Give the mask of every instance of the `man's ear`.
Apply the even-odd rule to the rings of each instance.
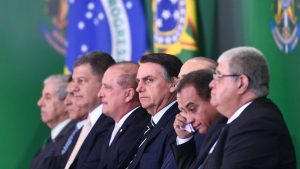
[[[179,80],[177,77],[172,77],[170,84],[170,92],[173,93],[176,91],[176,87]]]
[[[243,74],[238,77],[238,81],[237,86],[238,84],[237,88],[238,86],[238,93],[242,94],[243,93],[244,93],[248,90],[249,84],[250,83],[249,78],[245,75]]]
[[[127,88],[129,89],[124,89],[126,90],[125,93],[125,102],[128,102],[134,99],[135,93],[135,89],[133,88]]]

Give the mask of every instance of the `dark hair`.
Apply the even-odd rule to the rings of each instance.
[[[178,85],[177,88],[177,92],[179,92],[184,88],[188,86],[193,86],[195,89],[199,97],[206,101],[209,101],[211,97],[211,90],[209,86],[209,84],[213,79],[213,71],[206,69],[202,69],[204,70],[200,70],[194,71],[185,75]]]
[[[108,54],[103,52],[95,51],[92,52],[88,53],[85,55],[81,57],[75,62],[74,67],[77,67],[85,64],[89,64],[91,66],[93,73],[95,73],[101,80],[105,72],[111,65],[115,64],[115,62],[113,58]]]
[[[72,82],[73,81],[72,74],[70,75],[68,75],[68,83]]]
[[[142,56],[140,61],[141,63],[145,63],[149,62],[158,64],[162,66],[166,71],[168,77],[165,77],[168,79],[165,79],[169,81],[173,78],[171,77],[177,77],[180,71],[182,64],[181,60],[177,57],[173,55],[162,53],[153,53],[149,54]]]

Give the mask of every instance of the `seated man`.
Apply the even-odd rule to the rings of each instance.
[[[68,77],[64,75],[53,75],[48,77],[48,78],[44,80],[44,86],[41,97],[38,102],[38,106],[41,108],[41,117],[43,122],[47,124],[47,125],[51,130],[51,137],[47,140],[45,145],[37,152],[31,164],[30,169],[47,169],[49,166],[45,164],[48,159],[59,154],[64,144],[72,131],[73,127],[75,126],[75,122],[69,122],[71,121],[68,117],[68,115],[65,107],[64,102],[66,95],[66,90],[68,83]]]
[[[179,81],[183,79],[184,76],[191,72],[198,70],[206,69],[208,70],[215,71],[215,69],[217,65],[216,61],[213,60],[209,58],[201,57],[195,57],[186,61],[182,66],[179,73],[178,77]],[[165,160],[163,164],[161,169],[172,169],[176,168],[176,162],[175,160],[172,152],[170,152],[168,156]],[[197,153],[200,149],[201,144],[204,138],[204,134],[202,134],[198,132],[197,131],[194,135],[194,139],[196,144],[196,151]],[[179,103],[178,97],[177,100]]]
[[[94,51],[87,54],[81,57],[75,62],[73,75],[72,76],[73,93],[75,97],[76,104],[81,107],[84,112],[88,112],[87,118],[81,130],[75,145],[70,154],[67,161],[62,161],[61,165],[66,169],[72,168],[73,169],[81,169],[86,161],[95,145],[99,140],[103,140],[104,136],[108,133],[108,129],[113,125],[113,120],[102,113],[102,108],[101,99],[97,95],[102,85],[101,81],[104,73],[108,67],[115,63],[112,57],[108,54],[101,52]]]
[[[131,161],[128,168],[154,169],[161,168],[171,149],[170,144],[174,142],[176,138],[176,134],[172,125],[176,115],[179,111],[176,101],[176,83],[178,74],[182,65],[181,61],[176,56],[159,53],[157,54],[149,54],[142,57],[140,62],[140,66],[138,70],[137,77],[138,85],[136,90],[139,94],[139,97],[142,107],[146,109],[151,115],[151,125],[145,132],[143,141],[140,144],[137,152],[134,158],[129,161]],[[122,167],[127,168],[124,165]]]
[[[173,146],[173,151],[176,161],[178,161],[181,157],[177,151],[181,151],[189,155],[198,152],[194,143],[200,140],[193,140],[193,132],[199,132],[202,137],[205,134],[219,115],[217,111],[210,103],[210,91],[209,84],[213,78],[213,71],[209,70],[198,70],[185,75],[180,82],[177,87],[177,99],[181,112],[176,117],[174,124],[174,128],[176,132],[177,136],[177,146]],[[184,168],[182,163],[177,163],[177,168]],[[201,145],[198,145],[197,148],[201,149]],[[187,142],[190,144],[182,144]],[[202,143],[202,140],[199,141]],[[180,159],[182,161],[184,159]]]
[[[95,148],[92,155],[93,159],[89,159],[86,163],[87,168],[96,168],[95,163],[98,165],[98,169],[117,169],[119,164],[124,163],[128,165],[130,161],[124,161],[127,159],[131,159],[138,148],[139,139],[143,136],[143,131],[150,120],[150,116],[145,109],[142,108],[139,101],[138,94],[135,90],[137,85],[136,76],[139,65],[132,62],[120,62],[110,67],[105,73],[102,80],[102,87],[98,95],[101,99],[103,104],[103,113],[114,119],[115,125],[110,129],[106,139],[106,142],[97,144],[98,145],[104,144],[104,149],[99,148]],[[100,160],[92,160],[101,154],[102,154]]]
[[[295,153],[291,138],[281,113],[277,106],[266,96],[269,94],[269,80],[270,78],[268,64],[262,53],[256,49],[251,47],[237,47],[224,52],[219,58],[214,80],[210,83],[211,93],[211,103],[225,118],[220,118],[209,130],[198,155],[181,153],[182,168],[199,169],[236,169],[245,168],[268,169],[296,169],[296,160]]]

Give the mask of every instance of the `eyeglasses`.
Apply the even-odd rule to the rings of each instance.
[[[224,77],[228,77],[241,76],[238,74],[226,74],[228,75],[224,74],[221,74],[217,72],[213,74],[213,79],[216,80],[220,79]]]

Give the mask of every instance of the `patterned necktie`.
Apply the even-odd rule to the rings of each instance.
[[[144,143],[147,139],[149,135],[151,132],[151,131],[156,125],[152,119],[151,119],[150,123],[146,126],[146,129],[144,133],[143,137],[142,141],[143,140],[140,144],[138,148],[140,148]],[[133,158],[130,162],[129,165],[125,168],[128,169],[134,160],[136,156],[136,154],[140,151],[137,151]]]
[[[140,144],[139,146],[140,148],[143,144],[147,139],[147,138],[151,132],[150,132],[155,126],[156,125],[152,119],[149,124],[148,123],[147,128],[145,132],[144,133],[143,140]]]
[[[68,138],[61,151],[61,155],[65,154],[69,148],[72,143],[74,138],[76,134],[81,128],[82,127],[79,127],[75,126],[75,128]]]
[[[91,126],[91,122],[89,118],[87,118],[87,120],[84,125],[82,129],[78,139],[72,152],[65,167],[65,169],[69,169],[69,168],[73,162],[75,158],[76,157],[78,152],[81,147],[81,146],[88,134],[90,130]]]

